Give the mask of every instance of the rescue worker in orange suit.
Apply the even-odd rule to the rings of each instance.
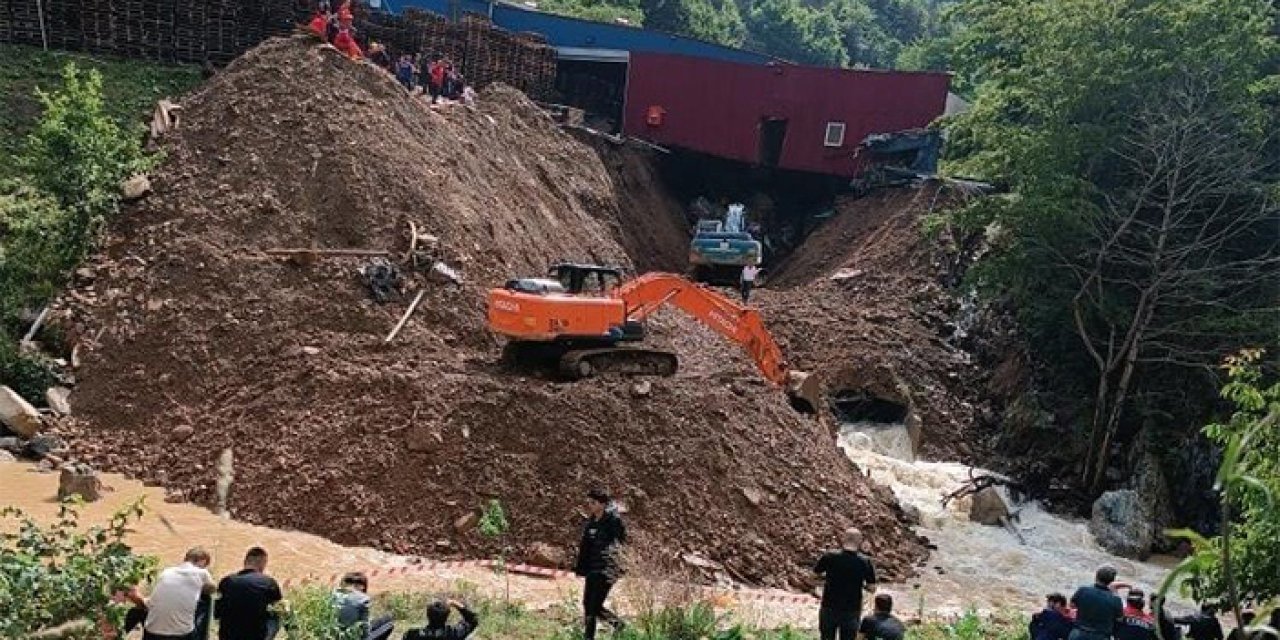
[[[353,37],[351,27],[352,19],[351,14],[345,3],[343,6],[345,13],[340,12],[340,26],[338,32],[333,41],[333,46],[354,60],[358,60],[363,57],[363,53]]]
[[[319,37],[327,40],[326,35],[329,19],[323,11],[318,8],[308,24],[308,28]]]

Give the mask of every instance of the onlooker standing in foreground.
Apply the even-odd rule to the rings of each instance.
[[[876,583],[876,575],[871,561],[860,552],[863,539],[862,533],[857,528],[850,528],[843,535],[841,550],[823,555],[815,565],[815,572],[825,579],[819,615],[819,629],[822,640],[848,640],[853,640],[861,616],[863,591],[872,591]]]
[[[594,489],[588,493],[588,506],[590,517],[584,528],[575,570],[576,574],[585,578],[583,601],[584,615],[584,640],[594,640],[598,621],[602,619],[614,627],[615,632],[623,626],[621,619],[604,605],[610,591],[622,573],[618,555],[622,544],[626,543],[626,529],[616,506],[607,492],[600,489]]]

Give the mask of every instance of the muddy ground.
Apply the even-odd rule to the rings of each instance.
[[[80,458],[165,487],[170,498],[216,503],[217,459],[228,448],[235,456],[229,510],[245,521],[318,533],[338,542],[437,557],[483,556],[502,544],[477,535],[472,514],[487,500],[500,499],[509,512],[515,555],[567,554],[576,542],[585,489],[604,484],[620,497],[637,539],[669,556],[691,552],[724,565],[723,573],[742,581],[772,586],[807,587],[811,560],[848,525],[861,526],[885,575],[904,577],[926,553],[888,492],[869,483],[835,446],[828,420],[798,415],[733,346],[678,314],[662,313],[652,324],[655,343],[680,352],[682,372],[643,391],[627,381],[560,382],[502,366],[499,343],[484,327],[483,292],[512,276],[542,273],[556,259],[598,261],[645,269],[673,262],[678,228],[628,192],[647,189],[642,172],[631,182],[557,127],[524,96],[503,87],[484,93],[474,109],[411,98],[386,74],[302,38],[270,40],[235,62],[185,101],[181,128],[163,144],[167,159],[154,177],[155,193],[124,211],[108,242],[57,305],[56,318],[80,364],[71,401],[75,416],[58,427]],[[813,329],[820,316],[785,309],[785,291],[762,298],[766,315],[803,367],[842,369],[822,350],[848,341]],[[384,304],[375,303],[356,272],[367,258],[281,259],[263,251],[299,247],[387,249],[404,272],[400,293]],[[461,273],[460,286],[417,275],[400,259],[408,220],[439,239],[437,257]],[[853,312],[876,334],[897,335],[896,318],[841,307],[846,286],[797,277],[796,286],[825,296],[812,307],[842,327]],[[422,305],[394,342],[383,339],[418,289],[427,290]],[[907,377],[933,362],[889,358]],[[940,401],[919,404],[930,417],[950,406]],[[907,329],[906,342],[924,339],[927,329]]]

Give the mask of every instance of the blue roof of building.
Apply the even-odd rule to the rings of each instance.
[[[465,12],[488,15],[495,25],[512,32],[533,32],[545,36],[550,45],[560,50],[645,52],[675,54],[734,62],[762,64],[776,59],[767,55],[704,41],[623,24],[600,22],[548,13],[524,6],[496,0],[393,0],[394,9],[416,7],[454,18]]]

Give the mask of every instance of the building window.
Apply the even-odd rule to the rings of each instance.
[[[825,147],[839,147],[843,146],[846,126],[844,122],[828,122],[826,126],[824,144]]]

